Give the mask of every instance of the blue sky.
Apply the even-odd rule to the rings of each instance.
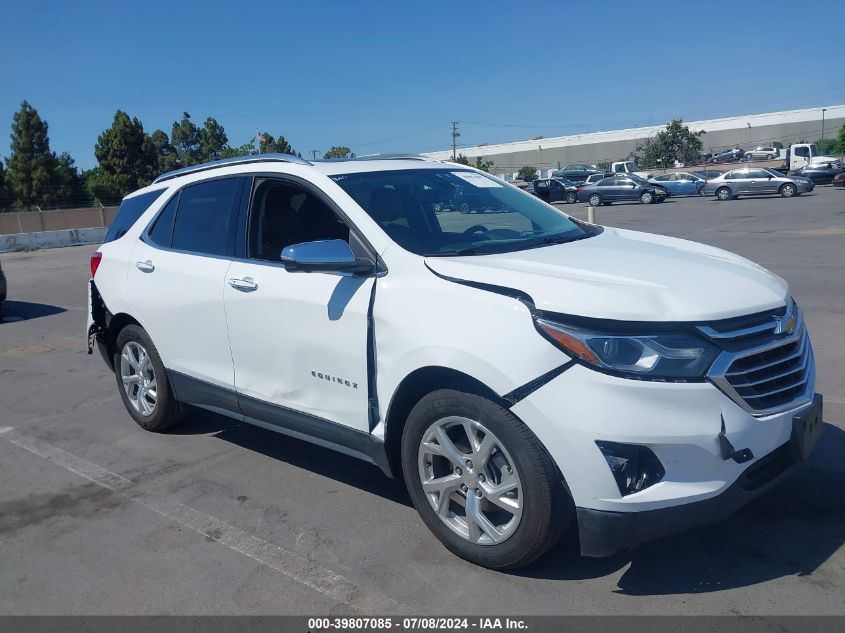
[[[120,108],[141,119],[148,133],[159,127],[169,133],[173,122],[186,110],[200,124],[209,114],[223,124],[233,145],[243,144],[259,129],[286,137],[300,153],[346,144],[358,153],[444,149],[450,144],[449,121],[461,121],[462,145],[662,123],[673,117],[693,119],[845,103],[840,1],[788,2],[596,2],[584,3],[552,2],[265,2],[48,2],[1,0],[0,5],[0,129],[7,130],[21,101],[27,99],[49,123],[52,149],[71,152],[81,167],[94,166],[93,145]],[[0,155],[9,155],[8,141],[1,142]]]

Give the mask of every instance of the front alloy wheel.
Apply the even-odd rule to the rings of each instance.
[[[444,524],[461,538],[478,545],[492,545],[503,542],[512,535],[519,525],[522,512],[522,486],[514,462],[498,438],[479,422],[461,416],[449,416],[436,421],[424,432],[418,453],[418,466],[420,482],[428,502]]]
[[[794,196],[796,192],[795,186],[789,183],[782,185],[780,192],[783,198],[788,198]]]
[[[480,395],[441,388],[423,396],[410,412],[402,432],[401,462],[405,483],[414,506],[429,529],[448,549],[465,559],[492,569],[513,569],[530,563],[554,545],[574,519],[574,505],[560,474],[550,456],[532,431],[508,409]]]
[[[654,200],[654,195],[650,192],[643,192],[640,198],[642,203],[645,204],[650,204],[655,201]]]

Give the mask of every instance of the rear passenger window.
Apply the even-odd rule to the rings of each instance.
[[[177,207],[179,200],[178,194],[171,199],[160,213],[149,233],[150,240],[156,244],[162,246],[170,248],[171,244],[174,222]]]
[[[117,239],[123,236],[155,201],[162,195],[166,188],[162,188],[148,193],[128,198],[123,200],[107,232],[104,242],[109,242]]]
[[[180,196],[172,236],[172,248],[176,249],[211,255],[226,255],[229,234],[229,228],[233,218],[233,203],[239,178],[228,178],[205,182],[184,188]]]

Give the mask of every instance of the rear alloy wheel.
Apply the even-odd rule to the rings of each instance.
[[[793,197],[796,193],[796,188],[792,183],[787,183],[782,185],[779,191],[780,195],[785,198]]]
[[[602,202],[601,197],[597,194],[591,194],[588,199],[588,202],[590,206],[596,207],[600,206]]]
[[[127,410],[139,426],[150,431],[162,431],[171,427],[180,421],[181,407],[173,396],[164,366],[154,345],[145,331],[138,325],[129,325],[121,330],[117,337],[113,364],[116,378],[121,397]]]
[[[654,202],[654,196],[655,195],[650,192],[646,191],[641,194],[640,199],[643,204],[650,204]]]
[[[452,390],[438,390],[423,397],[409,414],[402,438],[402,469],[410,496],[423,521],[446,547],[459,556],[477,564],[494,569],[513,569],[530,563],[554,545],[574,518],[572,501],[561,482],[553,462],[534,434],[508,410],[481,396]]]
[[[716,196],[719,200],[726,201],[731,198],[731,193],[729,189],[725,187],[716,190]]]
[[[577,202],[577,194],[574,192],[568,192],[565,197],[565,201],[569,204],[573,204]]]

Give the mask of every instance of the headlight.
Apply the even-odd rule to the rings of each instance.
[[[719,353],[717,348],[703,339],[691,333],[677,332],[657,332],[653,334],[620,334],[595,331],[568,325],[542,318],[535,318],[536,327],[547,339],[575,358],[601,371],[627,377],[651,380],[701,380]]]

